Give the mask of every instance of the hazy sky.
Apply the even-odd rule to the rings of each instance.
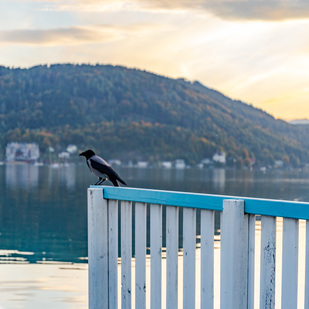
[[[226,1],[216,0],[205,1],[199,0],[134,0],[130,1],[104,0],[0,0],[0,65],[23,68],[41,64],[65,63],[116,64],[146,70],[162,75],[175,78],[181,77],[191,80],[198,80],[206,86],[213,88],[234,99],[238,99],[263,109],[277,118],[288,119],[309,118],[309,0],[303,0],[255,0]]]

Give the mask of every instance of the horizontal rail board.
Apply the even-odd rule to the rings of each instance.
[[[245,201],[245,212],[249,214],[291,218],[309,220],[309,203],[291,201],[262,199],[236,196],[214,195],[210,194],[192,193],[169,191],[132,188],[101,186],[91,186],[91,188],[103,188],[103,199],[110,199],[158,204],[183,207],[189,207],[201,209],[208,209],[222,211],[223,200],[228,199],[239,199]]]
[[[195,194],[182,192],[164,191],[158,190],[140,189],[132,188],[104,187],[104,191],[103,196],[105,199],[109,199],[124,200],[154,204],[160,204],[164,205],[185,207],[206,209],[217,210],[222,211],[222,203],[219,203],[216,198],[202,194]]]
[[[249,214],[253,214],[269,216],[290,218],[299,219],[309,220],[309,203],[280,200],[255,199],[251,198],[242,198],[245,202],[245,212]]]

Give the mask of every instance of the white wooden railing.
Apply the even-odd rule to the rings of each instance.
[[[305,248],[305,286],[303,291],[299,291],[299,219],[309,220],[309,203],[304,203],[225,196],[116,187],[92,186],[88,191],[88,227],[89,309],[120,308],[189,308],[221,308],[226,309],[279,308],[294,309],[298,308],[300,295],[303,308],[309,309],[309,226],[307,221]],[[220,212],[220,256],[216,253],[215,244],[215,211]],[[277,217],[283,217],[282,255],[278,259]],[[282,257],[280,291],[276,290],[278,273],[278,262]],[[166,219],[165,230],[166,254],[162,245],[163,238],[162,230],[162,219]],[[183,242],[180,250],[178,243],[180,225],[183,231]],[[118,225],[118,208],[121,213],[120,227]],[[162,217],[162,205],[166,205],[165,215]],[[200,227],[200,236],[196,232],[196,222]],[[260,243],[256,244],[257,234],[261,238]],[[261,251],[257,259],[256,247]],[[118,248],[119,235],[121,239],[119,253]],[[180,209],[182,209],[182,222],[180,222]],[[150,239],[150,248],[147,247],[147,239]],[[220,269],[214,270],[218,263]],[[258,277],[259,287],[255,285]],[[132,233],[135,237],[132,245]],[[136,251],[133,257],[132,248]],[[282,296],[278,302],[278,294]],[[197,223],[197,210],[199,214]],[[200,241],[197,245],[197,237]]]

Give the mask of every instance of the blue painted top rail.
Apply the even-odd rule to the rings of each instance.
[[[201,209],[206,209],[222,211],[223,209],[223,200],[228,199],[237,199],[244,200],[245,204],[245,212],[249,214],[265,215],[267,216],[282,217],[309,220],[309,203],[292,201],[264,199],[234,196],[193,193],[146,189],[138,188],[99,186],[91,186],[91,188],[101,188],[103,191],[103,197],[106,199],[141,202],[145,203],[158,204],[183,207],[189,207]]]

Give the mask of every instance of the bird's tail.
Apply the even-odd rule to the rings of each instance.
[[[119,185],[116,179],[113,178],[109,180],[114,184],[112,185],[119,187]]]
[[[126,186],[128,185],[124,182],[126,181],[123,181],[119,176],[118,181],[119,181]]]

